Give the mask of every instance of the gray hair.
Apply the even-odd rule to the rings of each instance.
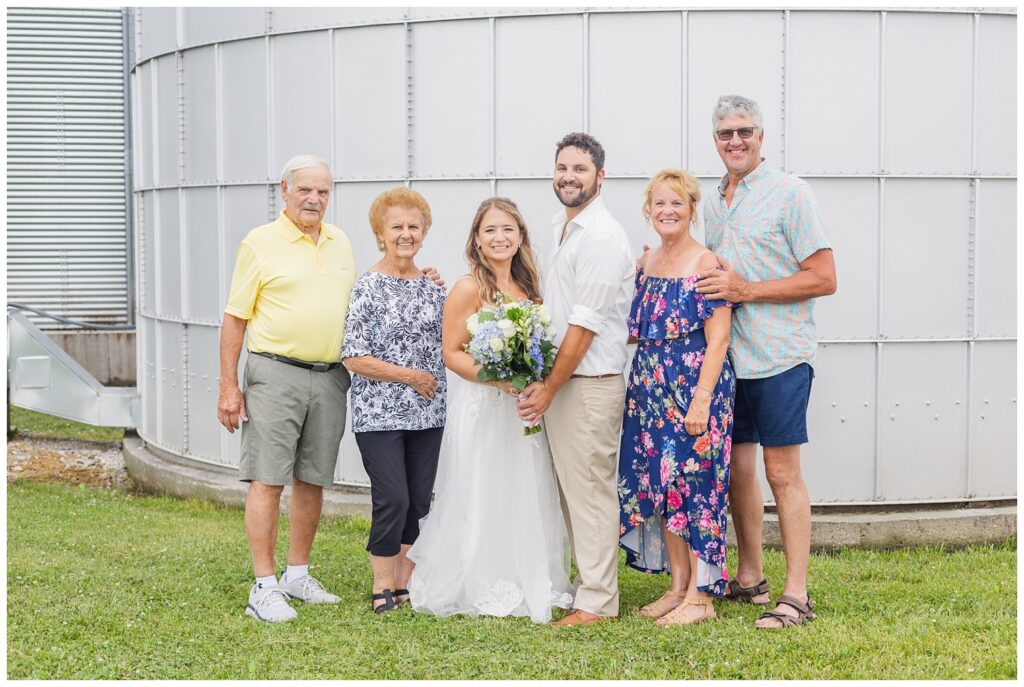
[[[322,166],[330,172],[330,168],[327,162],[321,158],[313,155],[298,155],[288,160],[285,164],[281,174],[281,178],[290,187],[293,182],[293,174],[296,170]]]
[[[761,111],[758,105],[754,100],[738,95],[724,95],[719,98],[712,115],[712,129],[716,128],[722,119],[728,116],[750,116],[755,126],[763,131],[763,120]]]

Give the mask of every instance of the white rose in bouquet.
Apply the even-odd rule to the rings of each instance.
[[[546,325],[551,323],[551,315],[545,304],[540,304],[537,308],[538,319],[541,323]]]
[[[478,314],[474,312],[466,321],[466,326],[471,336],[476,334],[479,324]]]
[[[496,322],[507,340],[515,335],[516,331],[515,323],[508,319],[502,319]]]
[[[490,339],[490,345],[491,349],[495,352],[501,352],[504,348],[504,341],[498,337],[494,337]]]

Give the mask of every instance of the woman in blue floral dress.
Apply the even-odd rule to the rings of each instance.
[[[641,609],[641,615],[658,618],[658,625],[694,624],[717,617],[710,599],[723,594],[728,578],[726,567],[726,516],[735,380],[727,355],[732,303],[707,299],[695,289],[696,273],[721,266],[716,256],[693,238],[690,231],[700,196],[699,182],[682,170],[662,170],[647,184],[644,212],[662,242],[641,259],[629,321],[630,335],[638,344],[629,376],[619,464],[620,544],[627,552],[627,565],[646,572],[671,574],[671,588],[659,599]]]

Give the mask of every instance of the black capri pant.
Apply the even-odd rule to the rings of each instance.
[[[367,549],[372,555],[384,557],[398,555],[401,545],[413,545],[419,534],[419,520],[428,513],[438,465],[439,453],[444,427],[419,430],[370,431],[355,433],[363,464],[371,482],[372,521]]]

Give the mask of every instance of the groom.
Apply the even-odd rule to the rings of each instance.
[[[559,347],[550,376],[525,388],[518,405],[521,418],[529,423],[546,414],[546,426],[573,554],[579,570],[573,611],[553,626],[587,625],[616,619],[618,612],[618,547],[619,525],[617,486],[618,449],[625,393],[624,371],[627,361],[627,318],[635,266],[625,231],[607,209],[600,195],[606,154],[598,141],[586,133],[569,133],[557,144],[553,188],[564,209],[554,216],[554,249],[546,270],[544,299],[551,313]]]

